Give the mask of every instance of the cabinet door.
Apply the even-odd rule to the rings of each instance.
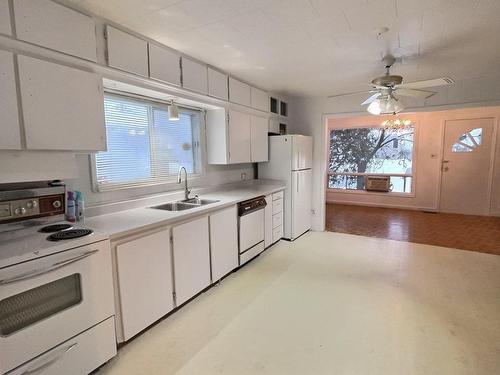
[[[273,241],[273,224],[272,220],[273,216],[273,206],[272,195],[266,195],[265,198],[266,202],[264,223],[265,223],[264,240],[265,248],[266,248],[272,245]]]
[[[274,134],[280,134],[280,121],[277,119],[270,119],[269,124],[269,128],[268,132]]]
[[[233,270],[238,267],[238,245],[237,222],[237,210],[235,205],[226,209],[220,211],[210,216],[210,247],[212,271],[212,280],[215,282]]]
[[[12,35],[9,6],[9,1],[7,0],[0,0],[0,33],[10,35]]]
[[[251,90],[249,85],[233,78],[229,76],[229,98],[230,102],[247,106],[251,106]]]
[[[257,116],[251,116],[251,162],[257,162],[268,161],[268,119]]]
[[[164,82],[180,86],[181,82],[180,55],[173,51],[151,44],[149,44],[149,70],[150,77]]]
[[[203,217],[172,228],[173,234],[173,251],[174,265],[175,285],[176,305],[179,306],[205,288],[210,285],[210,266],[209,243],[208,217]]]
[[[132,35],[110,26],[106,26],[107,42],[107,51],[108,65],[112,67],[120,69],[129,72],[148,77],[148,47],[147,42]]]
[[[197,62],[185,57],[182,57],[182,83],[183,87],[196,92],[204,94],[208,94],[208,73],[207,66],[203,64]]]
[[[235,111],[229,111],[228,133],[229,141],[229,160],[230,164],[245,163],[251,162],[251,126],[250,115]]]
[[[96,74],[25,56],[18,56],[20,87],[25,129],[26,143],[28,149],[47,150],[69,150],[98,151],[106,149],[106,141],[102,79]]]
[[[0,149],[21,149],[20,126],[19,122],[17,96],[16,90],[14,64],[14,58],[12,52],[0,51],[0,111],[2,118],[2,134],[0,138]]]
[[[228,100],[228,76],[222,73],[208,67],[208,93],[210,96],[225,100]]]
[[[89,60],[96,62],[96,41],[95,24],[91,17],[85,15],[74,10],[49,0],[15,0],[13,3],[14,7],[15,21],[17,38],[25,41]]]
[[[255,87],[251,87],[251,107],[262,111],[267,112],[269,111],[269,98],[268,94],[264,91],[256,88]]]
[[[120,306],[120,314],[123,331],[123,339],[126,341],[172,310],[174,306],[173,301],[172,271],[170,241],[170,229],[166,229],[116,246],[116,261]]]

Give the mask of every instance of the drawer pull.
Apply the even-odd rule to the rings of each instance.
[[[39,269],[34,269],[24,273],[5,279],[0,279],[0,285],[3,285],[15,282],[32,278],[58,269],[73,263],[90,256],[98,252],[100,250],[96,249],[96,250],[89,251],[69,259],[64,260],[54,263],[47,267]]]
[[[55,353],[53,357],[46,362],[34,368],[29,368],[23,372],[22,373],[21,375],[34,375],[44,370],[59,361],[69,352],[76,347],[78,343],[74,343],[64,348],[63,348],[56,353]]]

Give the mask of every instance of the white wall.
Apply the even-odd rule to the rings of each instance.
[[[319,231],[324,230],[325,222],[325,206],[326,194],[325,190],[326,162],[326,119],[328,115],[337,115],[345,117],[352,116],[363,116],[367,114],[359,104],[364,98],[352,96],[338,99],[290,97],[290,118],[289,129],[291,133],[297,133],[314,136],[313,186],[312,205],[313,213],[312,228]],[[438,94],[431,98],[426,102],[417,102],[409,103],[408,111],[429,111],[458,108],[487,106],[500,104],[500,79],[494,79],[490,77],[469,82],[458,82],[453,86],[438,89]],[[500,158],[497,154],[494,184],[494,194],[500,195],[499,185],[500,173],[498,166],[500,162]],[[500,210],[500,202],[494,202],[493,214],[498,214]],[[421,204],[423,208],[432,201],[419,201],[417,206]]]
[[[182,186],[176,183],[155,185],[144,187],[123,189],[119,190],[102,192],[96,192],[92,190],[92,184],[90,163],[91,163],[89,155],[76,155],[77,178],[67,180],[68,186],[73,189],[81,191],[84,195],[87,207],[90,207],[105,204],[120,202],[127,200],[132,199],[170,192],[176,194],[180,193],[184,188],[184,180],[182,180]],[[240,164],[236,165],[205,165],[205,173],[201,178],[193,179],[188,179],[188,188],[213,186],[228,183],[240,181],[242,177],[242,173],[246,174],[246,179],[250,179],[254,178],[254,169],[253,164]]]

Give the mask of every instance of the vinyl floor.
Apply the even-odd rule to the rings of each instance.
[[[327,232],[311,232],[292,242],[281,241],[236,272],[139,336],[120,349],[118,355],[99,371],[98,375],[216,375],[318,375],[500,375],[500,257],[494,255],[398,241]]]

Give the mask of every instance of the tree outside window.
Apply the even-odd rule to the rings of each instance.
[[[365,190],[365,176],[370,175],[387,175],[391,177],[392,192],[409,193],[411,190],[414,126],[408,126],[400,129],[391,129],[368,127],[364,128],[332,129],[330,133],[330,149],[328,187],[334,189]]]

